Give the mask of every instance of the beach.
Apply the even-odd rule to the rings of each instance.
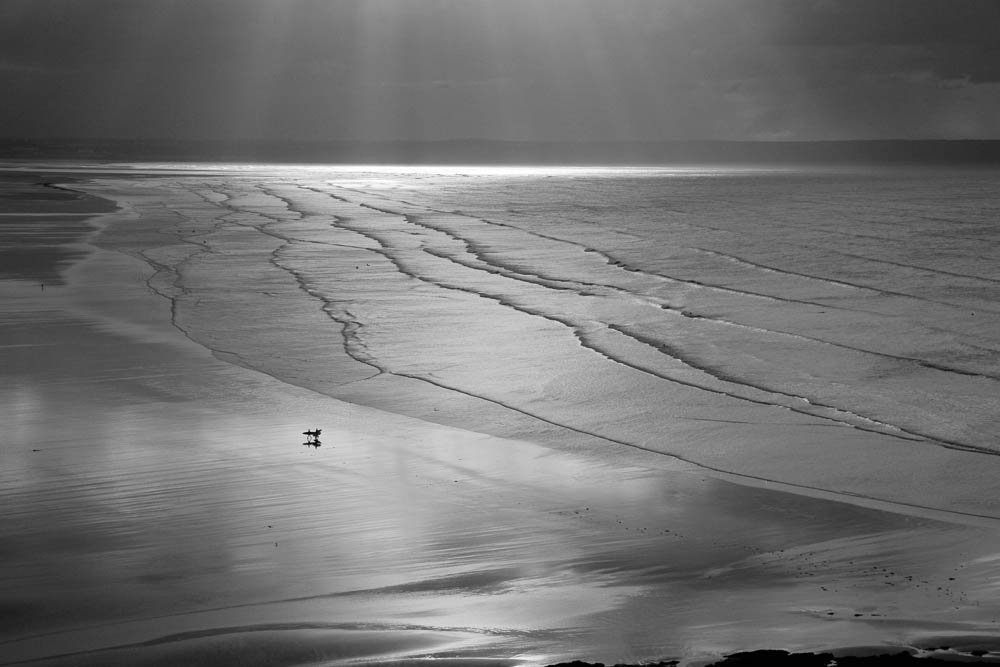
[[[686,246],[648,242],[665,219],[639,210],[612,213],[622,176],[587,172],[496,175],[461,172],[198,165],[20,166],[7,171],[2,258],[0,270],[3,464],[0,468],[0,665],[271,665],[441,662],[546,665],[565,660],[705,662],[741,650],[910,650],[945,656],[1000,649],[996,411],[996,276],[989,221],[963,219],[979,254],[957,269],[927,251],[923,264],[889,254],[906,272],[892,275],[830,257],[776,258],[684,218]],[[601,188],[586,215],[574,207],[580,191]],[[321,448],[303,446],[303,431],[321,427]],[[802,232],[801,245],[816,244],[833,227]],[[644,174],[627,174],[629,187],[646,187]]]

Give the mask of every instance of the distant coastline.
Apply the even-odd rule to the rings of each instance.
[[[775,141],[551,142],[510,141],[475,139],[428,141],[300,141],[278,142],[215,140],[164,140],[57,138],[38,139],[0,138],[0,160],[166,161],[253,162],[367,164],[600,164],[606,165],[693,164],[931,164],[1000,165],[1000,140],[869,140],[847,141]]]

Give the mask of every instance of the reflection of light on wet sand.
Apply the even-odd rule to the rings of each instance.
[[[580,584],[552,565],[579,550],[566,531],[550,530],[547,512],[533,528],[529,517],[537,513],[527,492],[545,478],[560,479],[547,451],[525,443],[505,442],[500,450],[486,437],[351,408],[301,392],[250,413],[246,397],[262,390],[259,386],[237,396],[192,404],[183,399],[190,377],[174,376],[172,388],[156,373],[163,401],[129,395],[104,380],[110,363],[130,377],[141,351],[118,339],[105,357],[92,357],[92,368],[75,367],[76,382],[22,380],[4,388],[5,405],[15,405],[19,423],[10,445],[18,456],[5,471],[18,485],[5,486],[6,521],[41,559],[6,583],[14,598],[47,599],[45,619],[25,619],[26,629],[111,623],[114,630],[67,632],[58,643],[81,650],[166,631],[192,631],[208,621],[188,612],[227,601],[238,605],[266,603],[261,609],[206,612],[224,624],[244,615],[247,622],[295,617],[353,622],[359,617],[405,624],[416,619],[436,627],[520,627],[527,630],[565,618],[567,602],[574,611],[603,608],[615,597],[596,582]],[[440,590],[432,583],[415,592],[377,593],[377,589],[486,570],[505,573],[486,595],[449,584]],[[320,419],[356,425],[350,429],[325,427],[323,449],[302,448],[298,431]],[[588,470],[585,462],[568,459],[557,467],[572,480]],[[52,645],[48,640],[15,643],[27,656]],[[71,341],[102,338],[97,331],[78,324]],[[200,369],[228,380],[229,367]],[[127,619],[160,616],[153,627]],[[562,587],[566,594],[552,599],[551,587]],[[170,622],[161,616],[186,612]],[[490,499],[491,486],[504,493]]]
[[[633,661],[762,646],[807,647],[910,640],[917,631],[991,632],[1000,613],[983,582],[996,580],[994,530],[965,527],[727,483],[663,457],[612,448],[577,455],[341,403],[219,361],[166,326],[166,301],[150,300],[142,281],[150,275],[128,258],[103,250],[75,269],[76,282],[48,293],[43,306],[34,292],[17,292],[0,335],[25,334],[33,348],[0,348],[8,375],[0,391],[4,432],[0,528],[11,539],[0,546],[0,590],[1,650],[14,660],[126,645],[131,648],[66,659],[74,664],[136,664],[220,654],[235,665],[250,654],[294,662],[310,651],[327,659],[471,656]],[[321,449],[302,447],[303,429],[323,427]],[[226,230],[226,240],[242,250],[240,230]],[[426,334],[414,350],[441,342]],[[699,425],[707,445],[719,438]],[[414,401],[403,387],[392,399]],[[17,370],[26,353],[35,362]]]
[[[158,357],[119,338],[93,363],[99,382],[22,379],[4,388],[3,404],[16,406],[17,428],[6,473],[4,521],[25,550],[4,556],[8,599],[39,606],[6,640],[56,630],[56,636],[21,640],[4,647],[24,658],[141,642],[173,634],[245,625],[266,646],[294,644],[301,634],[267,630],[268,624],[377,624],[387,629],[410,628],[401,656],[427,649],[454,655],[517,655],[525,651],[565,657],[619,649],[618,657],[654,657],[670,651],[694,654],[754,642],[780,642],[793,630],[801,642],[884,638],[885,632],[858,630],[853,603],[861,596],[889,617],[935,615],[941,596],[911,589],[905,611],[894,591],[864,590],[861,561],[895,561],[899,572],[940,579],[937,569],[957,536],[977,545],[963,527],[929,530],[916,518],[910,535],[894,535],[891,515],[722,484],[681,468],[664,470],[608,463],[342,404],[239,370],[236,388],[232,368],[197,357],[188,374],[157,375]],[[146,362],[160,394],[131,394],[104,378],[112,360],[123,376]],[[324,428],[321,449],[303,448],[301,430],[317,426]],[[76,324],[71,341],[107,339],[106,333]],[[896,540],[926,546],[922,555],[885,549]],[[461,630],[459,643],[425,643],[425,639]],[[152,659],[161,650],[128,649],[129,660]],[[195,648],[217,640],[183,638],[170,646]],[[975,622],[969,614],[955,614],[955,623]],[[843,581],[841,593],[819,590]],[[48,442],[46,451],[30,452],[37,442]],[[839,626],[824,616],[834,608]],[[746,618],[762,619],[748,630]]]

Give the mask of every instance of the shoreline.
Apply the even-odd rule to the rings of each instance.
[[[0,196],[2,200],[0,235],[0,278],[24,280],[53,285],[62,284],[61,268],[68,266],[84,257],[86,240],[96,228],[92,224],[93,219],[117,209],[116,202],[67,187],[63,188],[53,181],[59,180],[69,186],[76,182],[71,178],[49,178],[39,172],[4,172],[0,173]],[[38,202],[44,202],[46,210],[37,212]],[[18,219],[27,219],[31,224],[18,224]]]
[[[818,429],[807,414],[786,418],[784,404],[777,411],[754,414],[747,411],[746,422],[731,428],[696,425],[690,428],[662,424],[676,443],[662,448],[641,444],[643,432],[606,431],[601,423],[568,424],[559,419],[559,413],[525,409],[451,383],[440,382],[428,374],[388,373],[351,350],[358,345],[352,334],[345,337],[343,352],[333,346],[312,352],[342,359],[330,366],[332,373],[351,374],[358,384],[326,382],[305,371],[293,376],[270,370],[268,356],[253,348],[238,350],[212,343],[212,336],[227,344],[215,331],[193,332],[182,326],[181,330],[222,359],[326,396],[450,426],[479,431],[482,421],[503,422],[504,426],[488,431],[491,435],[535,438],[569,452],[580,448],[602,458],[606,444],[632,451],[624,458],[637,458],[670,468],[691,466],[729,481],[914,515],[987,527],[998,525],[999,516],[986,512],[992,505],[990,499],[970,496],[961,489],[970,480],[990,478],[993,460],[976,457],[997,455],[980,449],[954,450],[934,440],[923,441],[856,428],[838,430]],[[352,322],[333,313],[334,303],[303,283],[302,277],[274,260],[274,253],[287,246],[289,239],[283,239],[284,245],[260,255],[275,271],[252,274],[256,279],[277,282],[291,275],[295,281],[282,288],[290,300],[304,291],[309,303],[289,310],[309,328],[321,328],[333,322],[352,331]],[[745,405],[707,401],[704,415],[695,410],[694,421],[726,423],[728,410],[742,411]],[[853,468],[842,464],[845,459],[879,471],[889,491],[878,497]],[[735,442],[769,443],[748,457]],[[935,489],[934,505],[921,503],[915,489]],[[803,438],[780,427],[802,427],[813,430]],[[436,403],[447,399],[453,407],[447,414],[437,412]],[[813,464],[794,468],[783,464],[801,457]],[[906,464],[916,448],[921,465]],[[220,311],[232,306],[218,299],[213,306]],[[229,250],[222,247],[208,251],[224,257]],[[814,476],[812,468],[826,471],[823,477]],[[713,400],[721,393],[707,388]],[[385,212],[362,203],[362,208]],[[165,225],[176,225],[178,220],[168,220]],[[264,171],[256,177],[271,177]],[[254,174],[239,173],[241,179]],[[517,428],[507,426],[517,420]]]
[[[12,573],[6,581],[49,639],[3,634],[0,645],[42,664],[64,664],[49,652],[56,642],[96,650],[93,664],[107,664],[116,639],[135,638],[128,664],[159,660],[157,637],[245,626],[262,638],[281,623],[358,622],[405,635],[405,658],[381,653],[379,662],[411,661],[427,654],[460,661],[489,653],[494,664],[539,663],[590,655],[607,660],[609,627],[651,633],[678,625],[690,631],[688,655],[658,655],[698,661],[733,639],[725,626],[753,610],[766,623],[736,643],[775,646],[791,624],[801,630],[796,648],[823,649],[893,637],[912,640],[945,628],[967,636],[993,628],[968,586],[996,567],[988,560],[993,531],[738,483],[673,466],[643,466],[641,456],[620,467],[536,445],[443,426],[336,400],[221,360],[171,327],[166,301],[144,291],[136,260],[100,249],[75,267],[69,284],[38,294],[27,290],[5,306],[11,318],[0,332],[4,365],[16,379],[3,398],[18,407],[10,449],[8,534],[22,537],[25,551],[0,556]],[[73,605],[86,613],[101,590],[125,609],[101,628],[75,629]],[[330,444],[312,453],[292,438],[319,421]],[[288,664],[301,637],[292,627],[254,646],[286,647]],[[461,628],[469,631],[457,649],[422,642]],[[347,644],[334,627],[317,642],[335,653]],[[909,590],[904,607],[888,589],[906,586],[907,577],[929,582]],[[62,588],[32,592],[37,577],[56,577]],[[129,320],[95,319],[95,310],[117,313],[128,303]],[[45,351],[29,359],[14,354],[25,340]],[[946,620],[938,608],[946,599],[962,608]],[[89,564],[81,573],[58,574],[71,561]],[[136,614],[140,601],[164,612],[154,616]],[[42,563],[28,563],[29,545],[37,547]],[[948,573],[961,564],[960,582],[948,584]],[[56,547],[56,534],[83,541]],[[892,546],[903,540],[918,553],[904,553]]]

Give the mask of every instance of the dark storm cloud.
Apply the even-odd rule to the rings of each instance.
[[[278,17],[291,18],[297,33],[295,54],[303,58],[327,52],[334,42],[322,43],[328,34],[317,34],[320,27],[325,31],[337,28],[337,24],[311,23],[298,11],[269,10],[266,4],[252,0],[152,0],[5,0],[0,6],[0,51],[8,60],[72,69],[88,65],[114,67],[140,60],[175,63],[180,66],[234,63],[243,55],[238,47],[245,37],[267,37],[266,29],[285,30]],[[270,20],[271,26],[260,24]]]
[[[889,61],[911,70],[929,71],[943,79],[966,79],[972,82],[1000,81],[1000,47],[996,36],[1000,24],[1000,3],[993,0],[880,0],[869,2],[834,2],[827,0],[782,1],[778,12],[774,6],[771,34],[776,44],[803,47],[841,47],[842,51],[850,50],[863,57],[858,68],[879,67],[878,54],[885,54]]]
[[[781,0],[781,2],[761,3],[761,10],[767,8],[774,17],[773,32],[778,41],[804,44],[993,44],[996,40],[996,30],[1000,17],[1000,4],[992,0],[871,0],[867,1],[797,0]]]
[[[975,0],[321,0],[1,0],[0,5],[0,82],[7,105],[0,107],[0,132],[7,134],[77,134],[107,136],[311,138],[439,138],[472,136],[505,138],[843,138],[904,133],[908,136],[1000,136],[1000,50],[992,33],[1000,23],[1000,2]]]

